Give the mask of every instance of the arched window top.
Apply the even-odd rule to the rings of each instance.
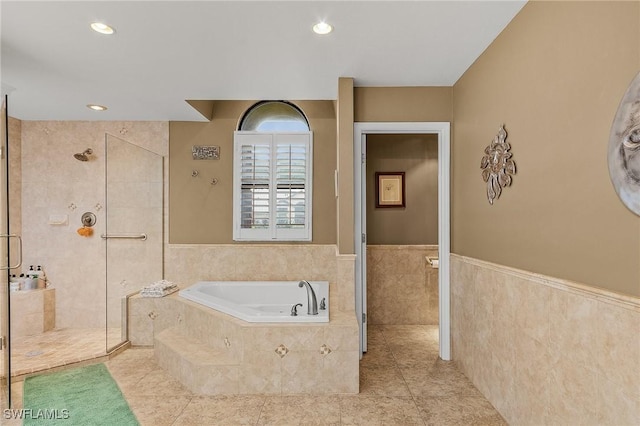
[[[289,102],[281,101],[263,101],[255,104],[247,110],[240,121],[239,128],[240,131],[278,132],[297,131],[310,131],[308,122],[303,112],[297,107]]]

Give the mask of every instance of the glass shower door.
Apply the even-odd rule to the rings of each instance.
[[[0,206],[0,355],[0,379],[2,387],[0,394],[0,408],[5,409],[11,406],[10,320],[9,273],[11,268],[18,268],[21,266],[22,250],[20,235],[10,234],[9,223],[9,192],[8,171],[9,167],[8,156],[8,113],[7,109],[8,97],[3,94],[0,123]]]
[[[0,408],[5,409],[10,407],[10,393],[11,389],[10,368],[9,327],[9,304],[8,283],[9,271],[2,269],[0,274],[0,351],[2,355],[0,362],[0,375],[2,383],[1,398]],[[7,97],[3,95],[2,104],[0,158],[0,234],[8,237],[8,159],[7,151],[8,143]],[[9,259],[9,243],[8,238],[0,238],[0,262],[3,266],[8,265]]]
[[[144,286],[163,278],[163,157],[157,154],[112,135],[106,135],[106,232],[102,236],[106,243],[107,344],[108,351],[116,347],[127,339],[127,297],[139,290]]]

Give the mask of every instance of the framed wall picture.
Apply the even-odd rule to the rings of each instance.
[[[376,186],[376,208],[398,207],[403,208],[405,207],[405,184],[404,180],[405,176],[405,172],[375,172]]]

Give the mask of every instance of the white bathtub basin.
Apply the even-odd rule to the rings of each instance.
[[[318,315],[307,315],[307,290],[298,286],[299,281],[269,281],[261,282],[253,281],[249,282],[233,281],[201,281],[179,292],[179,296],[246,321],[251,322],[281,322],[294,323],[329,322],[329,283],[325,281],[310,281],[311,286],[314,290],[317,298]],[[298,316],[291,316],[291,308],[299,302],[303,305],[297,308]],[[321,302],[324,298],[326,309],[320,309]]]

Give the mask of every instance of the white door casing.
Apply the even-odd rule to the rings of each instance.
[[[356,254],[356,292],[356,313],[360,328],[360,354],[367,351],[366,316],[367,309],[366,300],[366,166],[364,159],[366,152],[366,134],[438,134],[438,237],[439,259],[439,355],[444,360],[451,360],[450,329],[450,297],[449,266],[450,242],[450,122],[355,122],[354,127],[354,165],[355,227],[354,231]]]

